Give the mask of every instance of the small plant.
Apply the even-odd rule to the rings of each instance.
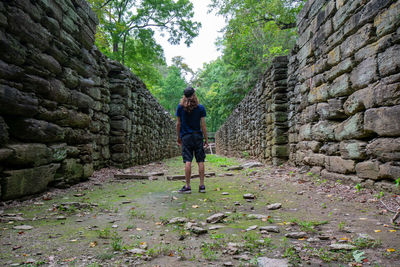
[[[399,187],[400,185],[400,176],[399,178],[395,180],[396,187]]]
[[[283,256],[283,257],[288,258],[290,264],[294,265],[292,266],[297,266],[301,261],[301,259],[298,254],[294,247],[292,246],[287,246],[285,249]]]
[[[342,181],[339,179],[335,182],[340,185],[342,184]]]
[[[130,209],[129,214],[129,216],[132,218],[137,218],[142,219],[146,218],[146,214],[143,212],[136,211],[134,208]]]
[[[112,236],[112,239],[111,246],[114,251],[121,251],[123,247],[122,238],[123,237],[121,237],[116,233],[115,232]]]
[[[219,256],[219,254],[214,250],[217,248],[219,248],[219,245],[215,245],[219,243],[211,243],[203,242],[201,246],[202,254],[204,258],[210,261],[217,260]]]
[[[102,261],[107,260],[108,260],[112,259],[114,255],[112,254],[114,253],[104,253],[97,255],[96,258]]]
[[[379,200],[380,199],[384,197],[384,192],[380,191],[380,193],[379,194],[375,194],[374,197]]]
[[[321,208],[326,209],[327,207],[326,203],[322,203],[320,204]]]
[[[352,242],[354,246],[355,246],[359,249],[370,248],[376,248],[381,246],[381,241],[379,240],[373,240],[365,238],[357,238]]]
[[[338,229],[339,231],[343,231],[345,226],[346,226],[346,223],[342,221],[338,224]]]
[[[354,250],[352,253],[354,260],[358,263],[362,263],[362,262],[366,257],[365,258],[365,253],[364,251]]]
[[[99,238],[108,239],[110,238],[111,234],[110,228],[106,228],[102,230],[98,230],[97,233]]]
[[[360,183],[356,184],[355,188],[357,192],[360,192],[362,189],[362,187]]]
[[[242,154],[243,158],[248,158],[249,156],[249,152],[247,151],[243,151]]]

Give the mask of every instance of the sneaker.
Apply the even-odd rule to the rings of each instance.
[[[191,193],[191,188],[189,187],[183,186],[178,192],[178,193],[189,194]]]
[[[201,185],[200,187],[199,185],[199,192],[201,193],[205,193],[206,192],[205,189],[205,185]]]

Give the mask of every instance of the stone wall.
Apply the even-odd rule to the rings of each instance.
[[[313,173],[331,179],[359,183],[365,186],[373,186],[379,189],[395,190],[394,180],[400,177],[400,1],[390,0],[338,0],[334,1],[322,0],[309,0],[298,16],[298,29],[299,35],[296,46],[289,57],[287,91],[290,106],[288,111],[289,125],[289,162],[300,166],[308,165]],[[236,141],[230,140],[231,145]],[[231,125],[236,123],[230,120]],[[247,126],[238,125],[238,128]]]
[[[99,52],[94,44],[97,18],[84,0],[55,0],[39,1],[18,0],[0,2],[0,193],[0,200],[13,199],[43,191],[49,186],[66,186],[86,179],[91,176],[93,170],[108,166],[126,167],[177,155],[179,151],[175,143],[175,127],[172,119],[164,109],[160,106],[141,81],[119,63],[111,61]]]
[[[280,164],[288,159],[288,138],[287,133],[288,129],[287,116],[288,102],[286,90],[287,90],[287,69],[288,61],[287,57],[278,57],[273,60],[270,68],[268,69],[252,91],[241,101],[234,111],[216,134],[216,148],[218,154],[243,157],[248,155],[269,163]]]

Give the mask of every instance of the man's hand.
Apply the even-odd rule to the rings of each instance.
[[[177,143],[180,147],[182,145],[182,141],[180,137],[178,137],[177,139]]]
[[[204,144],[204,148],[208,148],[209,144],[208,145],[208,140],[205,140]]]

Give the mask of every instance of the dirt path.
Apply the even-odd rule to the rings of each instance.
[[[245,162],[221,157],[209,156],[205,172],[216,172],[215,176],[206,178],[207,193],[197,193],[198,179],[192,181],[192,194],[178,195],[177,190],[183,185],[183,181],[169,181],[165,177],[182,174],[183,165],[178,158],[125,170],[134,173],[164,172],[157,180],[116,180],[111,177],[122,170],[108,169],[97,172],[89,181],[64,190],[57,189],[32,199],[21,202],[3,203],[0,207],[0,266],[58,266],[62,265],[75,266],[237,266],[272,266],[268,261],[272,258],[281,260],[281,266],[383,266],[400,266],[400,233],[390,223],[390,216],[380,205],[376,192],[344,185],[340,181],[332,182],[322,180],[309,173],[302,173],[296,168],[284,166],[278,167],[264,166],[228,171],[228,168]],[[207,223],[207,218],[219,212],[223,218],[217,223]],[[268,210],[268,204],[281,203],[273,210]],[[256,198],[245,200],[243,194],[251,194]],[[382,197],[389,202],[393,195],[387,194]],[[171,223],[172,219],[178,218],[186,222]]]

